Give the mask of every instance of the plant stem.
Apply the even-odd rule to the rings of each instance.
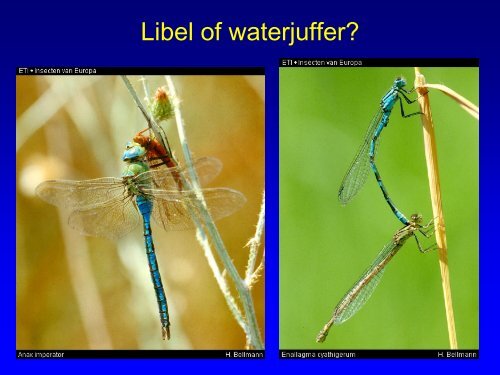
[[[201,244],[210,267],[227,303],[228,307],[235,318],[237,322],[247,335],[247,331],[246,322],[235,300],[230,291],[225,278],[222,272],[221,272],[215,259],[208,240],[203,231],[199,230],[197,232],[197,241]]]
[[[436,243],[439,249],[439,260],[444,298],[447,322],[450,346],[451,349],[458,349],[456,335],[450,281],[449,276],[446,235],[444,217],[442,207],[437,151],[435,136],[429,97],[427,89],[424,87],[425,83],[425,78],[420,72],[419,68],[415,68],[415,72],[416,76],[415,83],[416,90],[419,95],[418,102],[419,102],[422,114],[421,118],[423,127],[424,144],[431,198],[435,228]]]
[[[103,301],[99,293],[99,289],[93,272],[87,240],[69,227],[66,222],[67,213],[60,207],[58,207],[60,228],[64,245],[64,252],[71,286],[73,290],[77,306],[90,350],[113,348],[111,337],[109,331]],[[65,146],[70,144],[68,132],[60,121],[50,126],[44,127],[45,134],[49,155],[56,155],[73,166],[73,149]]]
[[[121,77],[129,92],[134,100],[136,104],[143,114],[147,121],[150,128],[154,135],[158,140],[162,141],[165,150],[170,151],[170,149],[165,143],[163,135],[161,133],[161,129],[149,112],[144,106],[138,97],[135,90],[126,76],[122,75]],[[147,83],[143,83],[143,87],[147,87]]]
[[[249,256],[245,276],[245,282],[250,288],[253,283],[254,276],[258,276],[255,273],[256,270],[255,267],[258,251],[261,244],[261,240],[264,229],[265,219],[265,191],[262,196],[262,200],[261,207],[258,220],[256,227],[255,235],[250,239],[247,245],[249,246]]]
[[[174,111],[178,133],[187,167],[188,167],[193,188],[200,203],[198,208],[203,218],[203,223],[209,234],[214,244],[216,250],[225,268],[228,272],[236,287],[244,309],[247,326],[245,332],[247,336],[247,341],[254,349],[263,349],[263,345],[257,321],[252,297],[249,288],[240,276],[227,251],[220,235],[206,207],[201,190],[198,177],[193,167],[193,158],[188,144],[181,112],[178,103],[173,102]],[[166,79],[168,91],[174,100],[177,98],[175,86],[171,78],[166,75]]]
[[[438,90],[442,92],[457,102],[463,109],[467,111],[470,115],[479,120],[479,107],[474,104],[470,101],[453,90],[446,86],[441,84],[426,84],[422,87],[430,88]]]

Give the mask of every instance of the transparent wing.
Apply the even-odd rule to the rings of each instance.
[[[347,204],[358,192],[365,183],[369,168],[369,146],[382,116],[383,112],[380,108],[379,110],[373,118],[367,131],[363,142],[360,147],[345,176],[344,177],[338,192],[338,198],[343,205]],[[379,139],[378,139],[375,146],[375,154],[378,147]]]
[[[136,227],[139,221],[138,213],[130,196],[124,199],[120,197],[112,199],[106,202],[88,206],[73,211],[69,217],[68,222],[70,226],[84,235],[103,237],[113,240],[121,237],[129,232]]]
[[[404,238],[396,244],[393,240],[385,245],[375,259],[358,280],[337,305],[335,309],[333,319],[335,324],[341,324],[350,318],[361,309],[371,296],[378,285],[384,273],[385,267],[392,258],[397,253],[404,243],[407,238]]]
[[[193,218],[201,219],[201,214],[197,208],[198,204],[197,199],[193,191],[169,191],[154,189],[144,189],[144,191],[149,197],[154,197],[153,216],[156,222],[166,230],[184,230],[194,228]],[[202,190],[203,195],[209,211],[213,220],[217,220],[230,215],[239,210],[245,204],[246,200],[245,196],[241,192],[228,188],[211,188]]]
[[[155,188],[167,190],[181,190],[185,189],[189,191],[189,187],[184,184],[183,180],[189,181],[189,172],[187,167],[182,168],[178,167],[168,168],[164,164],[160,167],[149,170],[152,178]],[[211,157],[205,157],[194,160],[193,165],[202,186],[212,182],[222,169],[222,164],[218,159]]]
[[[52,180],[43,182],[37,186],[35,192],[40,198],[49,203],[59,207],[72,210],[109,201],[122,196],[126,195],[126,190],[121,178],[107,177],[82,181],[60,180]]]

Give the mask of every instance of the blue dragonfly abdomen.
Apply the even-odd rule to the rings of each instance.
[[[135,195],[135,200],[138,210],[142,217],[146,252],[150,273],[156,296],[162,328],[162,335],[163,339],[170,339],[170,325],[167,300],[160,273],[156,256],[151,227],[151,216],[153,209],[153,202],[142,193],[141,186],[146,186],[151,187],[152,179],[141,180],[141,185],[137,187],[132,179],[128,184],[129,192]],[[149,170],[148,164],[143,159],[146,153],[145,149],[139,145],[132,142],[129,142],[122,158],[127,164],[121,176],[125,179],[136,176]]]
[[[136,198],[136,203],[139,211],[142,215],[146,253],[151,277],[155,292],[162,326],[162,334],[163,338],[170,339],[170,324],[167,300],[162,281],[156,257],[155,249],[153,240],[150,220],[153,207],[153,203],[142,195],[138,195]]]

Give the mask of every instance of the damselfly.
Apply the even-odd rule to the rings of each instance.
[[[418,214],[413,214],[408,224],[396,232],[390,242],[386,244],[372,263],[353,286],[349,290],[337,305],[334,310],[332,318],[327,322],[317,336],[316,341],[320,343],[324,341],[332,325],[337,325],[341,324],[350,318],[361,309],[370,297],[379,283],[386,266],[402,247],[408,238],[413,236],[416,240],[419,251],[423,253],[435,248],[435,244],[425,250],[421,245],[415,232],[419,232],[429,239],[434,229],[433,220],[426,225],[421,225],[422,220],[422,216]]]
[[[383,183],[375,163],[375,157],[381,132],[387,126],[393,108],[398,100],[400,101],[401,114],[405,118],[420,114],[420,112],[405,114],[401,98],[403,98],[409,105],[417,100],[411,100],[406,96],[411,92],[405,89],[406,82],[404,78],[400,77],[395,79],[392,87],[384,96],[381,101],[379,110],[372,120],[369,127],[362,145],[361,146],[342,182],[338,193],[338,197],[342,204],[347,204],[358,192],[365,183],[369,164],[372,170],[385,198],[391,209],[398,219],[406,226],[410,223],[403,213],[397,209],[390,197]]]

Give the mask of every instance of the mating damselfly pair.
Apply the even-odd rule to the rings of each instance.
[[[280,69],[280,349],[360,348],[383,349],[394,348],[403,349],[443,347],[446,327],[443,321],[443,302],[437,262],[444,252],[431,251],[423,257],[412,235],[403,244],[394,240],[396,232],[406,227],[387,202],[370,163],[370,147],[377,129],[383,129],[374,142],[374,163],[384,188],[394,207],[411,223],[413,212],[420,212],[422,230],[429,233],[446,231],[439,216],[430,206],[428,173],[424,149],[426,130],[422,125],[423,116],[416,114],[406,118],[401,115],[401,104],[405,116],[422,111],[420,105],[431,102],[441,177],[442,201],[449,219],[446,225],[450,255],[450,276],[456,305],[461,306],[461,345],[477,346],[478,280],[477,276],[478,206],[478,124],[447,97],[429,87],[427,96],[420,87],[413,91],[413,68],[320,68]],[[478,68],[433,68],[422,69],[428,83],[440,83],[458,89],[474,102],[478,96]],[[380,282],[369,303],[356,310],[354,293],[363,294],[363,283],[357,284],[367,269],[383,264],[377,254],[392,247],[400,249],[384,268],[386,281]],[[361,145],[365,152],[356,159],[358,183],[344,186],[338,197],[341,184]],[[315,344],[319,333],[336,311],[334,320],[344,319],[353,311],[358,311],[341,325],[333,324],[324,343]],[[394,102],[388,94],[397,93],[396,77],[401,74],[408,78],[403,93],[411,103],[401,96]],[[423,251],[431,247],[436,240],[414,230]],[[388,124],[384,128],[379,120],[387,116],[380,103],[385,96],[385,104],[392,104]],[[341,200],[349,189],[358,191],[344,208]],[[343,298],[356,283],[359,291],[351,292],[352,306]]]
[[[378,111],[371,121],[362,144],[342,182],[338,194],[338,198],[342,204],[347,204],[359,191],[366,181],[370,167],[385,199],[391,210],[399,221],[404,225],[382,249],[376,258],[336,306],[331,318],[316,337],[316,342],[324,342],[332,325],[341,324],[358,312],[371,296],[379,282],[389,261],[393,258],[410,237],[415,237],[420,252],[424,253],[431,249],[435,248],[435,244],[427,248],[422,247],[416,234],[420,233],[429,239],[433,230],[433,220],[426,225],[422,225],[422,215],[413,213],[410,220],[397,208],[390,197],[375,163],[375,158],[382,131],[388,125],[391,114],[398,101],[402,117],[407,118],[420,114],[420,112],[404,113],[403,100],[408,104],[414,103],[417,99],[411,99],[407,96],[414,90],[405,90],[406,80],[398,76],[389,90],[381,99]]]

